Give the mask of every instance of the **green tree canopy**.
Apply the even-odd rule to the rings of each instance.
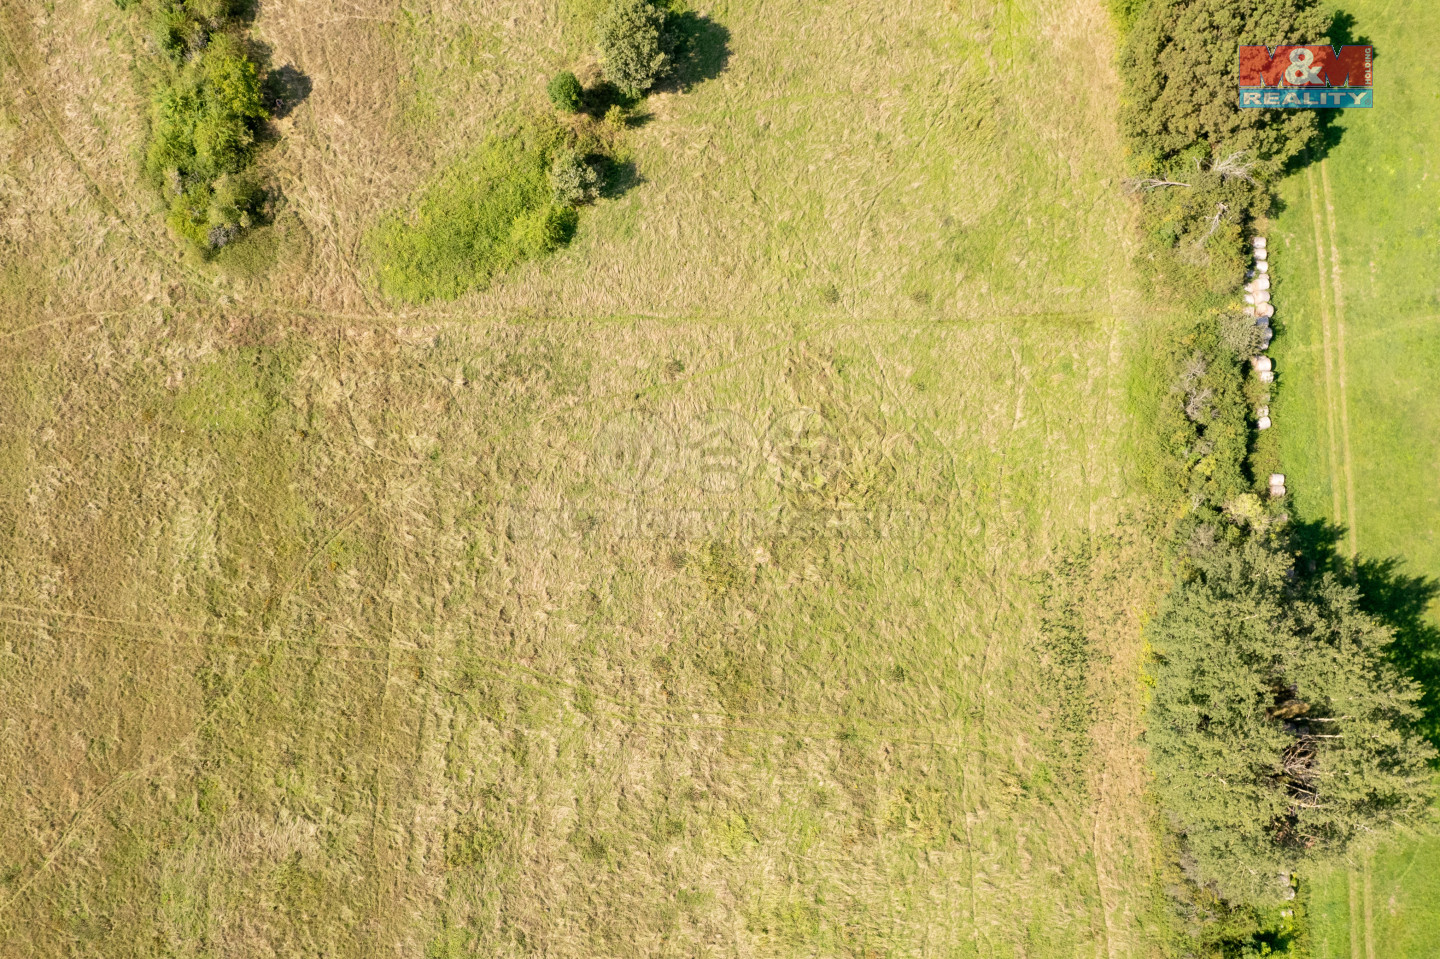
[[[669,69],[670,61],[666,31],[667,13],[650,0],[613,0],[610,6],[597,21],[597,42],[601,64],[606,78],[627,95],[638,96],[646,92]]]
[[[1429,763],[1436,753],[1413,729],[1420,690],[1386,659],[1391,631],[1359,609],[1356,590],[1329,574],[1310,580],[1296,579],[1290,558],[1260,533],[1222,532],[1206,524],[1197,528],[1188,556],[1192,573],[1169,595],[1152,626],[1155,691],[1146,731],[1158,793],[1183,836],[1198,880],[1231,899],[1262,902],[1278,897],[1285,889],[1278,877],[1311,858],[1341,850],[1359,833],[1418,815],[1431,799]]]
[[[1325,42],[1330,16],[1313,0],[1151,0],[1139,13],[1122,51],[1121,70],[1127,89],[1120,122],[1141,173],[1161,173],[1178,161],[1187,162],[1196,144],[1203,149],[1205,160],[1243,152],[1257,163],[1254,173],[1271,174],[1307,146],[1318,126],[1315,111],[1241,109],[1238,105],[1238,46],[1258,44],[1300,44]]]

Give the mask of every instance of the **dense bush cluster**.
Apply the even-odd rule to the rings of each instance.
[[[1323,42],[1331,21],[1315,0],[1112,0],[1112,7],[1128,29],[1119,67],[1124,87],[1121,124],[1132,169],[1131,187],[1141,198],[1141,220],[1150,256],[1169,287],[1184,294],[1233,289],[1242,273],[1245,252],[1241,240],[1250,223],[1270,209],[1270,186],[1285,166],[1311,144],[1319,127],[1314,110],[1246,110],[1238,108],[1237,61],[1239,45]]]
[[[1408,728],[1418,716],[1419,687],[1401,676],[1384,655],[1392,633],[1359,609],[1357,592],[1331,575],[1299,577],[1280,537],[1221,523],[1195,526],[1185,554],[1190,573],[1166,600],[1152,627],[1155,689],[1147,730],[1159,799],[1182,829],[1195,879],[1237,902],[1279,900],[1288,887],[1288,874],[1318,856],[1342,850],[1353,837],[1394,820],[1417,817],[1428,806],[1431,746]]]
[[[165,199],[168,207],[167,222],[173,232],[207,254],[227,245],[252,224],[263,193],[248,171],[260,127],[268,117],[263,101],[260,70],[248,51],[234,0],[130,0],[121,6],[137,7],[148,20],[149,39],[158,60],[151,106],[150,135],[144,158],[145,175]]]
[[[1435,754],[1416,726],[1421,690],[1390,661],[1391,630],[1365,611],[1347,567],[1320,568],[1301,557],[1306,529],[1287,518],[1285,501],[1260,498],[1268,473],[1249,422],[1257,382],[1242,360],[1255,352],[1253,323],[1240,313],[1202,311],[1187,329],[1170,329],[1152,358],[1150,399],[1142,404],[1151,424],[1139,463],[1177,581],[1145,631],[1153,654],[1148,672],[1153,687],[1145,731],[1154,788],[1173,853],[1170,892],[1176,954],[1189,956],[1280,955],[1297,932],[1296,912],[1278,908],[1293,891],[1292,878],[1324,857],[1340,856],[1355,836],[1422,815],[1433,795],[1430,766]]]
[[[627,164],[622,145],[632,107],[670,69],[676,27],[667,9],[648,0],[613,0],[595,22],[603,81],[586,87],[572,70],[561,70],[546,84],[546,96],[556,111],[521,121],[513,132],[488,139],[477,151],[446,169],[424,190],[413,212],[396,213],[383,220],[366,238],[383,291],[388,295],[413,302],[453,298],[485,285],[500,272],[519,263],[545,256],[569,241],[579,221],[578,208],[623,183]]]

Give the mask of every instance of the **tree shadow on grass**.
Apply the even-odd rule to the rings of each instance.
[[[1297,172],[1312,162],[1322,160],[1338,145],[1343,135],[1343,128],[1336,124],[1344,112],[1342,108],[1318,109],[1318,135],[1310,147],[1289,163],[1286,173]],[[1357,17],[1343,11],[1335,11],[1325,39],[1333,48],[1356,45],[1374,46],[1370,38],[1356,33]],[[1379,59],[1380,51],[1376,48],[1372,53],[1372,61]]]
[[[692,10],[670,17],[669,28],[674,41],[673,65],[669,73],[657,86],[658,90],[685,93],[700,83],[715,78],[727,68],[730,55],[729,45],[730,31],[724,26]]]
[[[618,160],[608,156],[601,156],[592,159],[598,176],[598,194],[602,199],[616,199],[645,182],[633,160]]]
[[[290,115],[296,107],[308,97],[312,89],[312,81],[293,64],[286,64],[265,74],[264,93],[267,108],[274,119],[281,119]]]
[[[1420,685],[1423,694],[1419,704],[1422,714],[1416,725],[1419,732],[1440,748],[1440,628],[1426,614],[1440,595],[1440,580],[1403,571],[1403,561],[1395,558],[1377,559],[1357,557],[1353,560],[1340,554],[1338,545],[1347,532],[1344,527],[1323,520],[1293,522],[1290,531],[1292,548],[1299,554],[1298,568],[1302,575],[1317,575],[1328,571],[1354,584],[1360,592],[1359,607],[1393,630],[1395,639],[1388,652],[1392,662]]]

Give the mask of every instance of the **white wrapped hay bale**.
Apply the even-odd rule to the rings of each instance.
[[[1267,356],[1260,356],[1252,359],[1252,364],[1255,369],[1262,372],[1267,372],[1273,369],[1272,360]]]
[[[1267,242],[1265,237],[1257,236],[1252,239],[1252,247],[1256,250],[1266,250]]]
[[[1269,303],[1258,304],[1256,308],[1257,316],[1268,318],[1273,317],[1274,313],[1273,306]]]
[[[1286,496],[1287,492],[1285,486],[1282,485],[1277,487],[1274,486],[1270,487],[1269,491],[1272,498],[1282,498]]]
[[[1260,416],[1257,421],[1257,428],[1261,430],[1268,429],[1271,425],[1271,419],[1267,416]]]
[[[1283,487],[1285,484],[1286,478],[1285,474],[1275,473],[1269,475],[1268,485],[1273,488],[1278,486]]]
[[[1257,272],[1261,274],[1269,273],[1268,272],[1269,267],[1267,262],[1261,261],[1256,263],[1255,267]]]
[[[1262,304],[1269,303],[1271,298],[1268,290],[1259,290],[1254,295],[1255,301],[1257,304]]]
[[[1273,383],[1275,375],[1273,371],[1269,370],[1259,372],[1259,380],[1263,383]]]
[[[1254,284],[1256,290],[1268,290],[1270,287],[1270,280],[1267,274],[1256,277]]]

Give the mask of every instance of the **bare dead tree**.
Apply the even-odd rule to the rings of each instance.
[[[1175,187],[1192,188],[1191,184],[1183,182],[1156,178],[1133,178],[1123,181],[1123,186],[1126,193],[1133,194],[1165,187]]]
[[[1237,179],[1246,181],[1253,184],[1255,181],[1251,171],[1255,165],[1254,161],[1248,162],[1243,161],[1247,151],[1236,151],[1217,163],[1212,164],[1212,171],[1220,176],[1222,181]]]
[[[1220,223],[1225,213],[1228,212],[1228,206],[1223,203],[1217,203],[1217,210],[1213,216],[1208,218],[1209,228],[1205,234],[1197,241],[1195,245],[1197,249],[1203,246],[1218,229]]]

